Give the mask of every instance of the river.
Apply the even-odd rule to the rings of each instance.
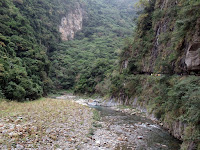
[[[108,107],[94,106],[89,105],[97,110],[101,112],[100,113],[103,122],[111,123],[107,129],[108,130],[110,130],[116,133],[120,136],[122,135],[124,136],[126,140],[115,148],[115,150],[168,150],[176,150],[180,149],[180,141],[176,139],[172,136],[166,131],[149,119],[139,116],[135,115],[131,115],[116,111]]]
[[[94,134],[89,142],[84,144],[80,149],[103,150],[180,150],[181,141],[178,140],[171,135],[164,129],[151,120],[144,117],[140,115],[124,113],[121,111],[114,109],[118,107],[106,107],[98,105],[97,100],[93,99],[82,99],[75,96],[65,96],[57,97],[60,99],[72,99],[79,104],[86,105],[99,111],[101,118],[100,123],[103,124],[102,128],[97,128]]]

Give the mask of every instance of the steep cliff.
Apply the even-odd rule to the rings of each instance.
[[[176,73],[190,72],[193,71],[198,73],[200,70],[200,55],[199,51],[200,43],[199,44],[200,36],[199,34],[200,30],[200,23],[199,25],[200,16],[198,12],[199,5],[194,3],[190,5],[181,1],[162,1],[156,1],[154,15],[152,19],[152,23],[155,35],[154,43],[151,54],[151,59],[153,63],[150,66],[152,72],[157,71],[163,72],[159,70],[159,66],[154,67],[156,62],[156,61],[169,63]],[[162,16],[159,16],[161,12]],[[170,57],[174,57],[173,59]],[[161,60],[157,59],[161,58]],[[162,64],[159,65],[162,66]]]
[[[147,114],[156,118],[167,128],[172,135],[183,141],[182,149],[187,149],[194,150],[200,148],[200,128],[199,124],[200,120],[200,99],[198,95],[200,94],[200,42],[200,26],[199,22],[200,18],[200,2],[195,0],[190,1],[184,0],[151,0],[144,4],[144,10],[138,19],[137,27],[135,30],[133,39],[124,48],[120,55],[120,73],[113,76],[111,90],[112,95],[120,102],[124,104],[128,104],[146,111]]]
[[[76,32],[81,30],[82,29],[83,17],[83,10],[78,2],[75,6],[75,8],[69,12],[63,17],[61,19],[61,23],[59,27],[59,32],[61,33],[61,37],[63,41],[65,41],[69,40],[74,39],[75,35]]]
[[[129,50],[131,54],[130,59],[126,57],[126,61],[129,59],[129,68],[133,67],[131,63],[133,60],[137,60],[137,65],[134,63],[135,67],[134,71],[139,72],[147,72],[151,73],[155,72],[164,73],[179,73],[177,74],[195,72],[198,74],[200,70],[200,57],[199,50],[200,42],[199,44],[200,36],[199,34],[200,30],[199,23],[200,18],[199,11],[199,6],[198,2],[190,3],[186,1],[178,1],[166,0],[162,1],[156,0],[158,1],[150,1],[149,7],[145,7],[145,13],[139,17],[138,27],[136,32],[137,34],[134,39],[134,44],[132,50]],[[124,51],[125,54],[129,51]],[[123,53],[121,57],[123,59]],[[123,62],[124,60],[120,60]]]
[[[192,38],[192,39],[188,44],[188,48],[186,50],[185,63],[188,70],[193,71],[199,71],[200,69],[200,18],[198,18],[197,21],[196,25],[194,29],[195,29],[195,33]]]

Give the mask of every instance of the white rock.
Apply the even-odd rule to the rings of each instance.
[[[23,150],[24,148],[24,146],[19,144],[16,145],[17,150]]]
[[[100,140],[96,140],[96,144],[100,144],[101,143]]]

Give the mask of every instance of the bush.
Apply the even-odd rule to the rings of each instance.
[[[200,96],[199,98],[200,92],[200,84],[199,77],[191,76],[192,77],[183,78],[179,80],[178,80],[174,83],[173,87],[171,87],[168,93],[168,101],[166,104],[166,111],[175,111],[179,110],[179,115],[181,120],[184,121],[189,122],[187,123],[198,124],[200,121],[200,111],[199,113],[200,107]]]
[[[19,85],[18,85],[15,83],[11,81],[12,82],[9,82],[7,87],[6,88],[5,95],[6,93],[6,98],[11,99],[15,99],[19,101],[23,101],[25,100],[26,92],[24,88]]]
[[[31,80],[25,79],[27,80],[23,80],[20,84],[20,86],[24,88],[26,92],[25,97],[27,98],[36,99],[42,96],[43,92],[42,87],[35,83],[34,84]]]

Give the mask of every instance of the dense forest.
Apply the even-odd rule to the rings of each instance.
[[[92,1],[88,0],[82,1],[71,1],[55,0],[51,1],[27,0],[15,0],[11,1],[5,0],[0,2],[1,18],[0,30],[1,44],[0,67],[1,76],[0,83],[0,97],[22,101],[26,99],[34,99],[46,95],[54,89],[70,89],[75,88],[76,91],[82,93],[94,93],[96,84],[102,81],[114,68],[117,58],[117,49],[121,48],[123,44],[122,38],[128,37],[132,34],[133,26],[133,20],[136,14],[134,7],[134,1],[115,0],[110,2],[103,1]],[[77,9],[77,3],[80,4],[84,12],[83,29],[77,33],[74,40],[68,41],[62,41],[60,35],[58,28],[61,18],[72,10]]]
[[[15,99],[21,101],[28,99],[35,99],[42,96],[47,94],[49,92],[49,88],[53,86],[51,79],[49,78],[50,68],[51,64],[49,60],[48,53],[52,49],[54,48],[56,43],[61,41],[59,33],[57,27],[57,22],[59,22],[60,15],[67,13],[68,9],[71,9],[73,4],[71,1],[63,2],[58,0],[53,1],[25,0],[27,1],[19,0],[15,0],[11,1],[7,0],[0,1],[0,21],[0,31],[1,43],[0,47],[1,51],[0,60],[0,76],[1,74],[0,83],[0,97],[5,97],[9,99]],[[56,5],[60,3],[63,5]]]
[[[50,59],[54,68],[51,73],[51,76],[55,86],[64,89],[68,89],[72,88],[76,93],[82,93],[93,94],[96,92],[100,93],[103,91],[101,89],[103,80],[112,73],[115,68],[119,50],[123,47],[124,39],[132,35],[134,23],[134,19],[136,15],[136,11],[134,7],[134,1],[130,0],[117,0],[109,1],[103,0],[97,1],[99,0],[91,1],[87,0],[84,4],[83,8],[84,8],[86,15],[85,20],[83,17],[83,26],[82,30],[77,32],[75,36],[75,39],[58,44],[58,49],[50,54]]]

